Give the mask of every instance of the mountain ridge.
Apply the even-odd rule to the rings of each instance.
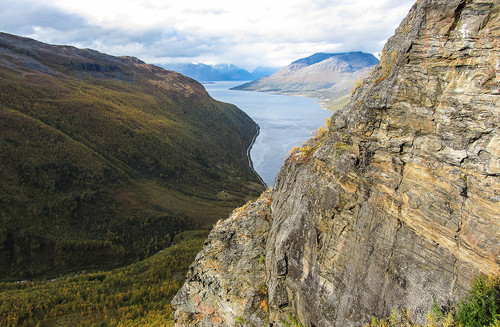
[[[371,54],[355,51],[357,52],[333,53],[317,53],[307,57],[299,59],[284,67],[272,75],[234,87],[233,90],[268,92],[291,95],[306,96],[320,99],[326,101],[333,101],[344,96],[349,94],[350,90],[354,87],[357,80],[367,76],[378,60]]]
[[[211,98],[202,85],[192,79],[131,57],[114,57],[94,50],[52,45],[4,33],[0,33],[0,174],[0,278],[25,278],[89,268],[112,267],[145,257],[169,245],[175,235],[184,230],[206,228],[263,187],[255,173],[248,165],[247,149],[257,130],[256,124],[244,113],[233,105],[221,103]]]
[[[260,66],[255,68],[252,72],[250,72],[233,64],[223,64],[209,65],[201,63],[193,64],[195,63],[180,63],[178,64],[165,64],[161,65],[163,68],[175,71],[187,76],[203,82],[210,81],[236,81],[240,80],[245,81],[257,79],[271,74],[278,70],[277,68]]]
[[[370,66],[377,65],[378,61],[372,54],[364,53],[360,51],[351,51],[353,52],[331,53],[326,53],[320,52],[304,58],[299,59],[291,63],[290,66],[294,67],[299,66],[310,66],[312,65],[334,57],[341,61],[348,63],[350,65],[355,64],[351,69],[356,70],[361,69]]]

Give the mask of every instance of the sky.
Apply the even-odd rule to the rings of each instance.
[[[298,59],[320,52],[336,52],[361,51],[378,54],[401,21],[407,14],[415,0],[186,0],[87,0],[82,2],[71,0],[0,0],[0,31],[32,38],[46,43],[72,45],[81,48],[89,48],[117,56],[125,55],[137,57],[147,62],[156,64],[194,62],[213,64],[229,63],[251,70],[258,66],[282,67]]]

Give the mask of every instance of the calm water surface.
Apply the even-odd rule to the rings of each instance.
[[[251,149],[250,154],[255,169],[269,187],[274,185],[274,180],[290,149],[308,139],[318,127],[324,125],[325,119],[331,116],[332,112],[322,109],[319,103],[312,99],[292,96],[278,95],[260,92],[240,91],[229,90],[229,88],[245,83],[240,81],[236,82],[216,82],[212,84],[204,84],[205,88],[214,99],[234,104],[244,111],[260,126],[260,133]]]

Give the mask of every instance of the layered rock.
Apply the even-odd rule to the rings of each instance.
[[[271,222],[270,206],[272,201],[272,195],[267,190],[259,199],[240,208],[235,210],[228,220],[218,222],[209,235],[204,248],[195,259],[196,263],[191,266],[188,272],[187,281],[172,302],[172,306],[177,309],[174,318],[187,326],[212,326],[234,326],[238,323],[247,323],[257,326],[263,326],[267,324],[268,310],[268,302],[265,265],[266,242]]]
[[[289,157],[278,175],[273,193],[272,211],[265,249],[265,277],[260,268],[238,277],[220,274],[219,283],[259,284],[266,281],[269,299],[269,324],[283,326],[296,320],[307,326],[361,326],[373,316],[386,316],[395,308],[410,308],[416,322],[422,323],[434,300],[441,305],[447,305],[465,294],[473,276],[482,273],[500,274],[500,120],[499,1],[445,0],[421,0],[416,3],[384,48],[382,59],[372,73],[354,93],[349,104],[332,118],[328,133],[318,135]],[[183,316],[198,298],[197,306],[209,305],[220,315],[225,315],[225,323],[207,323],[203,325],[231,325],[231,321],[241,316],[243,325],[260,326],[248,319],[259,310],[227,309],[214,296],[215,290],[210,287],[193,288],[195,281],[189,278],[175,300],[177,325],[197,325]],[[216,256],[204,250],[193,265],[199,276],[210,267],[205,263],[221,256],[230,256],[234,248],[230,246]],[[215,268],[226,272],[238,266],[226,259],[225,267]],[[240,227],[234,224],[224,234],[237,233]],[[247,298],[246,303],[256,303],[260,297]]]

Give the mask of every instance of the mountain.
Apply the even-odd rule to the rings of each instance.
[[[350,52],[348,53],[317,53],[305,58],[300,59],[281,69],[272,75],[232,88],[235,90],[241,90],[267,92],[273,92],[283,94],[306,96],[322,99],[335,99],[346,95],[355,86],[356,80],[366,77],[373,68],[379,61],[371,54],[360,52]]]
[[[272,75],[273,74],[280,70],[281,69],[277,67],[263,66],[258,66],[251,72],[252,76],[252,80],[260,79],[261,78]]]
[[[400,310],[395,320],[405,315],[419,325],[425,324],[427,313],[438,310],[453,313],[453,305],[471,289],[471,278],[483,274],[500,276],[500,198],[500,68],[498,64],[500,1],[420,0],[413,7],[384,47],[380,63],[354,92],[349,103],[332,117],[330,122],[300,148],[293,149],[277,177],[274,188],[262,194],[260,198],[234,211],[230,217],[216,225],[190,268],[184,284],[173,300],[174,318],[178,326],[362,326],[371,322],[373,317],[388,317],[393,310]]]
[[[216,71],[220,74],[220,79],[218,80],[248,80],[253,78],[252,74],[245,70],[234,65],[230,64],[218,64],[213,66]]]
[[[188,63],[183,64],[166,64],[162,65],[165,69],[172,70],[200,81],[218,81],[241,80],[253,80],[254,76],[246,70],[231,64],[208,65],[199,63],[198,64]]]
[[[218,102],[211,98],[201,84],[190,78],[143,62],[136,58],[110,56],[93,50],[51,45],[0,32],[0,279],[53,275],[73,270],[101,268],[120,265],[146,257],[170,245],[175,235],[184,230],[205,229],[232,210],[263,190],[256,173],[248,166],[247,149],[259,128],[246,114],[233,105]]]

